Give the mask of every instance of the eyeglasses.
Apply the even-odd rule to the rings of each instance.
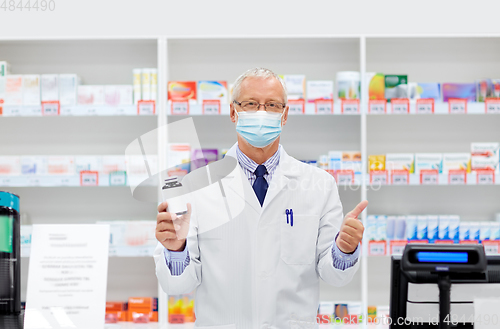
[[[257,111],[260,107],[261,105],[264,106],[265,110],[271,112],[280,112],[285,108],[286,104],[284,103],[274,102],[270,102],[263,104],[261,104],[255,101],[248,101],[238,102],[234,100],[233,102],[241,107],[243,111]]]

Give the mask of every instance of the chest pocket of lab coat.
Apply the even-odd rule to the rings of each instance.
[[[286,264],[293,265],[310,264],[315,260],[318,231],[319,216],[315,215],[307,215],[293,214],[293,226],[291,226],[291,222],[287,223],[286,215],[283,215],[280,225],[281,245],[281,258]]]

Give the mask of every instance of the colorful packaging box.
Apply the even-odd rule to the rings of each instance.
[[[396,224],[397,216],[387,216],[386,232],[386,236],[387,240],[394,240],[395,238],[395,228]]]
[[[441,100],[441,87],[440,83],[417,83],[416,89],[417,99],[433,99],[437,102]]]
[[[0,76],[0,109],[2,108],[5,103],[6,91],[6,78],[2,76]]]
[[[493,97],[493,87],[492,80],[490,79],[481,79],[475,81],[476,87],[475,86],[476,92],[476,101],[479,102],[483,102],[488,98]]]
[[[342,154],[342,160],[341,169],[344,170],[353,170],[355,174],[360,174],[361,172],[362,165],[361,152],[357,151],[343,151]]]
[[[100,172],[102,169],[102,156],[93,156],[87,155],[85,156],[75,156],[75,170],[76,174],[80,174],[81,171],[96,171]]]
[[[7,75],[5,78],[5,105],[23,105],[23,75]]]
[[[377,216],[375,215],[368,215],[366,219],[366,223],[365,234],[366,238],[368,241],[372,241],[377,240],[378,236],[377,235],[377,229],[378,231],[377,224]]]
[[[195,321],[194,306],[195,301],[194,298],[194,292],[182,295],[174,296],[169,296],[168,305],[168,323],[189,323]]]
[[[494,157],[499,158],[499,155],[500,143],[494,142],[490,143],[471,143],[471,155],[473,156],[477,156]]]
[[[387,153],[386,156],[386,162],[385,166],[387,171],[398,170],[407,170],[410,174],[414,172],[414,154],[408,153]]]
[[[138,104],[138,101],[142,100],[142,89],[141,78],[142,70],[140,69],[133,69],[133,92],[134,104]]]
[[[169,143],[167,150],[167,164],[168,176],[184,176],[190,172],[190,163],[191,149],[189,144],[183,143]]]
[[[354,71],[341,71],[336,73],[337,91],[337,95],[338,99],[360,99],[360,72]]]
[[[368,87],[369,99],[370,100],[384,100],[385,98],[385,78],[384,74],[380,73],[368,72],[366,74],[366,79]]]
[[[378,215],[377,218],[377,236],[376,240],[379,241],[383,241],[387,240],[387,216],[383,215]]]
[[[19,175],[21,172],[20,157],[18,156],[0,156],[0,175]]]
[[[31,105],[36,106],[41,104],[41,98],[40,79],[40,75],[23,75],[23,105]]]
[[[392,98],[408,98],[408,80],[407,75],[385,75],[384,79],[385,83],[385,97],[389,103]]]
[[[79,85],[78,88],[78,105],[105,105],[105,99],[104,86],[100,85]]]
[[[47,174],[47,164],[46,157],[42,156],[20,156],[21,174],[24,175],[43,175]]]
[[[368,171],[371,172],[369,171],[385,170],[385,167],[386,159],[385,155],[369,155],[368,158],[369,163],[368,166]]]
[[[342,169],[343,153],[342,151],[329,151],[328,154],[328,164],[327,168],[328,170],[332,170],[334,171]]]
[[[158,100],[157,99],[158,93],[158,70],[155,68],[151,68],[150,71],[151,77],[150,75],[151,81],[151,92],[150,99],[154,101]]]
[[[406,217],[406,236],[409,241],[413,240],[417,240],[417,233],[418,229],[417,222],[417,216],[413,215],[409,215],[407,216]]]
[[[152,312],[153,307],[152,298],[148,297],[133,297],[128,299],[128,306],[129,320],[135,323],[149,323],[151,318],[153,317]]]
[[[74,156],[47,156],[47,175],[74,175],[75,173]]]
[[[152,79],[151,72],[152,74],[151,69],[147,68],[141,70],[141,82],[142,96],[142,100],[151,100],[151,77]]]
[[[128,321],[128,316],[127,303],[123,302],[111,302],[107,301],[106,304],[106,313],[105,323],[112,323],[123,322]]]
[[[492,94],[491,94],[493,98],[500,98],[500,79],[492,79]]]
[[[8,62],[4,61],[0,61],[0,77],[2,77],[6,76],[10,74],[10,66]]]
[[[438,235],[438,239],[441,240],[450,240],[450,234],[449,236],[450,230],[450,217],[447,215],[440,215],[439,218]]]
[[[203,80],[198,82],[198,99],[201,104],[205,100],[216,100],[220,101],[220,104],[228,104],[228,90],[226,81],[213,81]]]
[[[121,155],[107,155],[101,157],[101,173],[105,174],[109,174],[112,172],[122,171],[126,171],[126,163],[125,156]]]
[[[290,99],[304,99],[306,94],[306,79],[305,75],[284,75],[283,78],[284,81],[287,89],[288,97]]]
[[[419,175],[421,170],[438,170],[438,173],[440,173],[442,168],[442,154],[438,153],[415,153],[415,173]]]
[[[429,241],[429,243],[434,243],[439,237],[439,216],[437,215],[428,215],[427,218],[427,237]]]
[[[471,171],[480,170],[492,170],[498,173],[499,169],[499,161],[498,157],[473,156],[471,158]]]
[[[476,87],[474,83],[443,83],[442,88],[443,102],[447,102],[451,98],[466,99],[471,102],[476,102]]]
[[[442,172],[444,174],[448,174],[450,170],[466,170],[469,174],[471,169],[471,157],[470,153],[443,153]]]
[[[192,151],[191,160],[192,158],[191,167],[191,171],[192,171],[196,169],[209,164],[218,160],[218,150],[216,149],[195,149]]]
[[[314,81],[307,81],[307,92],[306,96],[309,103],[314,103],[316,100],[333,99],[334,85],[333,81],[318,81],[312,80]]]
[[[197,100],[197,85],[196,81],[168,81],[168,101],[189,101],[190,104],[196,104]]]
[[[420,215],[418,216],[417,217],[417,240],[424,240],[428,239],[428,217],[425,215]]]
[[[59,76],[56,74],[44,74],[40,76],[41,88],[41,101],[59,101]]]
[[[78,87],[81,82],[79,77],[75,74],[59,74],[59,100],[61,106],[72,106],[77,104],[78,98]]]
[[[461,241],[465,241],[470,240],[470,230],[471,226],[470,223],[466,222],[461,222],[459,225],[459,240]]]
[[[106,105],[114,106],[131,105],[133,104],[133,85],[106,85],[104,88],[104,101]]]

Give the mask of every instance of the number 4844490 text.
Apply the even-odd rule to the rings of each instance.
[[[0,6],[0,10],[7,11],[49,11],[54,11],[56,6],[55,0],[23,0],[0,0],[1,5]]]

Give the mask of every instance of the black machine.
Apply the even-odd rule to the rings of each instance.
[[[437,328],[441,329],[456,328],[473,328],[474,317],[468,315],[466,311],[473,309],[473,297],[481,297],[481,293],[488,292],[485,294],[500,296],[493,288],[498,289],[500,286],[486,285],[489,284],[500,283],[500,256],[486,256],[482,245],[429,245],[410,244],[405,247],[403,256],[392,256],[391,268],[390,329],[422,329]],[[452,286],[457,288],[456,291],[471,291],[462,295],[457,302],[450,299],[450,290]],[[456,307],[457,310],[466,310],[459,315],[450,313],[450,306]],[[433,299],[432,292],[437,284],[439,298]],[[438,315],[432,317],[430,313]]]

